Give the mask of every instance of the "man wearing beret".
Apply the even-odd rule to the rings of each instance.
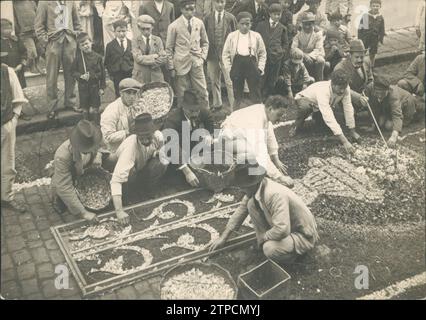
[[[105,142],[109,151],[114,152],[120,145],[130,134],[131,130],[134,125],[133,117],[131,109],[137,99],[139,91],[142,85],[137,81],[131,78],[127,78],[120,81],[119,88],[121,97],[120,97],[106,107],[106,108],[102,114],[100,123]]]
[[[151,34],[155,22],[153,18],[148,15],[142,15],[137,19],[137,23],[140,33],[134,41],[133,48],[134,63],[133,78],[139,81],[142,85],[147,83],[159,81],[164,81],[164,77],[161,68],[161,66],[165,65],[167,61],[166,52],[165,54],[163,43],[160,37]]]
[[[129,216],[123,209],[122,193],[123,183],[130,187],[133,183],[138,183],[138,188],[142,187],[146,191],[154,185],[157,184],[166,171],[167,165],[164,160],[160,160],[160,150],[164,144],[163,134],[157,130],[153,122],[151,114],[146,113],[138,115],[135,119],[135,125],[131,135],[123,141],[115,153],[110,155],[110,160],[116,163],[110,183],[113,202],[119,223],[126,224],[129,222]]]
[[[418,120],[424,117],[424,103],[418,103],[415,97],[405,90],[393,85],[391,85],[388,79],[379,75],[375,77],[374,84],[370,84],[367,88],[365,93],[369,100],[370,105],[377,120],[380,127],[388,131],[392,132],[387,144],[391,147],[395,147],[399,135],[403,127],[408,125],[414,120]],[[373,123],[369,131],[373,131],[377,130]]]
[[[182,100],[184,92],[191,87],[199,93],[204,105],[208,108],[209,103],[208,98],[207,84],[205,78],[203,65],[207,58],[209,46],[209,42],[203,21],[194,17],[195,5],[195,0],[181,0],[181,7],[182,15],[171,24],[168,29],[166,48],[168,59],[168,68],[172,77],[175,78],[175,92],[179,102]]]

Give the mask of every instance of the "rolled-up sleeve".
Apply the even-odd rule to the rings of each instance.
[[[275,134],[272,123],[270,122],[268,122],[267,135],[267,143],[268,153],[270,156],[279,154],[278,153],[279,147]]]
[[[346,125],[349,129],[353,129],[355,128],[355,124],[354,109],[351,100],[351,92],[349,86],[348,86],[346,90],[345,94],[342,100],[344,114]]]
[[[245,195],[240,204],[240,205],[230,218],[227,224],[226,229],[230,230],[231,231],[238,230],[241,226],[242,224],[249,214],[249,213],[247,205],[249,200],[250,199],[246,196]]]

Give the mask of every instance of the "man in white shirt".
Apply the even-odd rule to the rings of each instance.
[[[134,134],[126,138],[114,154],[109,157],[111,161],[117,161],[110,183],[111,187],[111,193],[118,221],[122,224],[127,224],[129,221],[129,215],[123,210],[122,197],[122,187],[124,183],[141,183],[145,191],[149,188],[158,183],[167,170],[167,165],[160,161],[160,150],[164,143],[163,134],[155,128],[151,115],[147,113],[143,113],[135,118],[135,125]]]
[[[257,104],[236,111],[226,118],[222,125],[222,130],[218,140],[224,140],[226,148],[232,147],[232,153],[239,155],[243,155],[254,156],[259,164],[266,169],[267,176],[280,183],[289,187],[293,187],[293,180],[287,174],[286,167],[280,160],[278,154],[279,146],[276,139],[273,127],[273,123],[278,122],[284,114],[286,108],[292,104],[291,98],[280,96],[271,96],[266,100],[265,104]],[[233,141],[228,145],[227,141]]]
[[[313,118],[316,123],[326,125],[340,141],[348,153],[354,153],[354,146],[348,140],[344,134],[341,127],[337,121],[335,115],[341,107],[342,109],[346,125],[349,129],[350,135],[354,140],[359,141],[360,137],[355,130],[355,124],[354,109],[351,100],[351,93],[348,84],[348,78],[345,72],[341,70],[337,70],[332,73],[330,81],[323,81],[315,83],[297,94],[295,98],[298,109],[297,118],[290,134],[293,135],[303,127],[304,120],[313,112]]]
[[[105,142],[109,151],[114,152],[120,145],[130,134],[134,122],[131,109],[137,99],[137,95],[142,85],[137,81],[130,78],[126,78],[121,81],[119,85],[120,93],[120,97],[109,105],[106,108],[102,114],[100,123]]]

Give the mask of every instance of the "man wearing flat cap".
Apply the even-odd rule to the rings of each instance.
[[[110,160],[116,163],[110,183],[113,202],[117,217],[120,223],[125,224],[129,223],[129,216],[123,209],[123,205],[122,194],[133,186],[137,185],[135,189],[143,189],[145,192],[157,184],[162,177],[166,173],[167,165],[164,161],[160,160],[160,150],[164,144],[163,134],[156,129],[151,115],[147,113],[139,114],[135,119],[135,125],[131,135],[123,141],[115,153],[110,155]],[[125,183],[128,188],[122,188]]]
[[[1,107],[1,208],[10,208],[21,213],[26,211],[26,206],[14,199],[14,194],[12,188],[16,176],[15,161],[16,128],[23,104],[27,102],[16,74],[13,69],[2,63],[1,66],[1,85],[0,89]],[[0,56],[2,58],[6,57],[8,53],[1,51]]]
[[[377,120],[380,127],[386,131],[390,131],[391,135],[387,143],[390,147],[394,147],[398,140],[399,135],[403,127],[410,125],[415,120],[419,120],[424,118],[424,104],[419,101],[407,91],[397,86],[391,85],[389,80],[385,77],[380,75],[376,75],[374,83],[370,84],[366,89],[365,93],[369,100],[370,105]],[[376,128],[373,122],[369,131],[376,132]]]
[[[109,151],[114,152],[125,139],[129,136],[134,123],[131,109],[137,100],[139,91],[142,85],[138,81],[131,78],[126,78],[121,81],[119,85],[120,97],[110,104],[109,104],[101,115],[101,119],[100,123],[102,132],[104,137],[104,140]]]
[[[336,65],[335,70],[343,70],[348,77],[351,91],[351,100],[356,112],[357,112],[367,107],[368,99],[363,95],[363,91],[367,88],[367,86],[374,81],[372,68],[369,60],[365,58],[366,50],[362,41],[357,39],[350,41],[349,48],[349,56]]]
[[[79,176],[83,175],[85,169],[91,166],[100,166],[102,163],[102,154],[99,150],[102,140],[102,131],[95,125],[87,120],[81,120],[74,128],[71,133],[69,138],[56,150],[54,157],[54,171],[51,184],[52,188],[53,201],[52,205],[58,213],[62,213],[67,209],[72,215],[79,216],[89,221],[97,221],[96,215],[86,210],[79,198],[75,190],[75,179]]]
[[[132,54],[133,52],[134,61],[133,78],[140,82],[142,85],[151,82],[160,82],[164,81],[164,77],[161,68],[167,62],[167,58],[161,38],[152,34],[153,26],[155,22],[153,18],[148,15],[142,15],[137,18],[137,23],[140,33],[134,40]]]
[[[210,247],[211,252],[224,246],[232,231],[237,230],[249,215],[255,230],[258,246],[263,252],[266,257],[280,263],[291,263],[298,257],[313,249],[319,238],[315,218],[301,198],[288,188],[267,178],[261,173],[263,168],[256,168],[257,164],[243,165],[236,169],[234,185],[242,189],[245,195],[240,205],[230,218],[223,233]]]
[[[207,86],[204,70],[204,63],[207,58],[209,46],[209,41],[203,21],[194,16],[195,8],[195,0],[182,0],[180,8],[183,14],[169,26],[167,35],[166,50],[168,58],[168,68],[172,77],[175,78],[175,93],[179,103],[182,99],[185,91],[191,88],[197,91],[200,96],[204,106],[208,108],[209,104]]]

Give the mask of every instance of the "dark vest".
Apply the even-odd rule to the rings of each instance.
[[[14,114],[13,112],[12,99],[12,92],[9,75],[8,66],[2,63],[1,68],[1,87],[0,91],[1,97],[1,124],[2,126],[13,118]]]

